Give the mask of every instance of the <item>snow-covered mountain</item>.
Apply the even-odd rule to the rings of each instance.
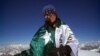
[[[20,52],[29,48],[29,45],[26,45],[22,44],[24,45],[20,44],[11,44],[9,45],[8,45],[4,47],[0,48],[0,56],[13,56],[15,54],[20,53]]]
[[[79,45],[79,49],[78,54],[80,56],[100,56],[100,41],[94,41],[92,42],[82,43]],[[29,49],[29,44],[11,44],[7,45],[1,48],[0,46],[0,56],[13,56],[14,54],[21,53],[21,51],[28,49]]]
[[[79,48],[78,55],[79,56],[100,56],[100,53],[87,50],[80,50]]]
[[[81,50],[86,50],[99,52],[100,54],[100,41],[93,41],[91,42],[81,43],[79,46]]]

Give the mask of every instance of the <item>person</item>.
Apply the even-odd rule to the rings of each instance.
[[[43,26],[41,26],[34,36],[30,44],[30,49],[23,51],[19,54],[13,55],[16,56],[78,56],[78,46],[79,42],[78,41],[75,37],[72,31],[67,24],[66,25],[63,21],[62,22],[58,16],[54,6],[52,5],[48,5],[44,7],[43,10],[44,20],[45,18],[45,24],[44,22]]]

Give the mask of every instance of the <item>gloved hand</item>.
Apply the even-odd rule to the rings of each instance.
[[[70,47],[71,46],[65,45],[67,46],[62,46],[62,45],[58,48],[53,48],[48,52],[48,56],[70,56],[71,51],[72,51]]]

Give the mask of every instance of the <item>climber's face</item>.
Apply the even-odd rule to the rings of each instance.
[[[50,22],[50,23],[54,23],[56,20],[56,15],[54,13],[50,13],[46,12],[44,16],[46,18],[44,19]]]

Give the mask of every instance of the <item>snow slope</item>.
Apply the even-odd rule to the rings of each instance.
[[[93,42],[89,43],[91,42],[87,43],[80,44],[78,54],[78,56],[100,56],[100,41],[98,42]],[[21,53],[20,52],[29,48],[29,47],[28,43],[27,45],[23,44],[10,44],[6,46],[5,46],[2,48],[0,48],[0,56],[12,56],[17,53]]]
[[[78,56],[100,56],[100,53],[91,51],[85,50],[79,50]]]

